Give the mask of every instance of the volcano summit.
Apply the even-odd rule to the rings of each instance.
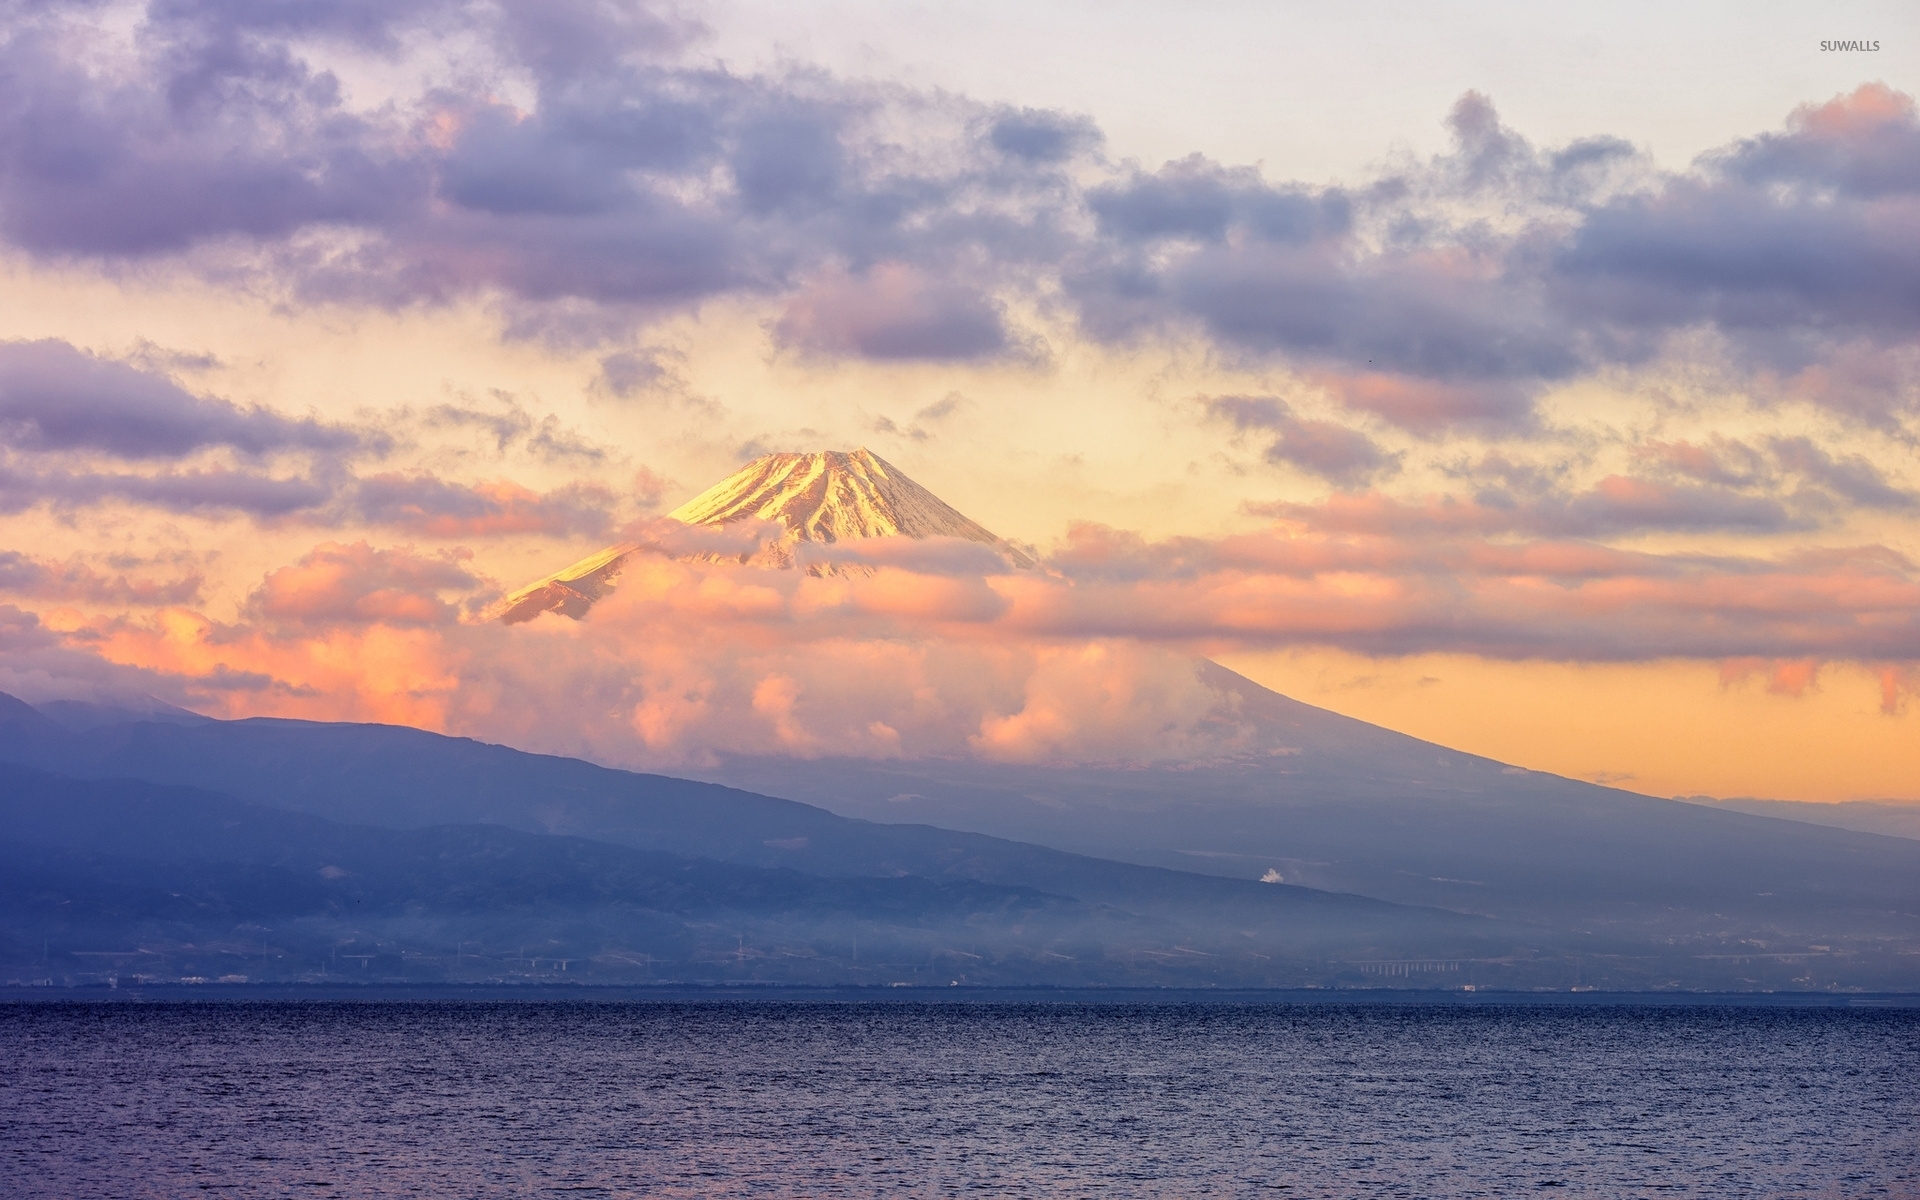
[[[783,453],[764,455],[674,510],[666,519],[688,526],[716,528],[746,521],[776,522],[782,532],[741,554],[698,551],[678,557],[783,569],[803,566],[795,547],[802,543],[827,543],[880,538],[956,538],[992,546],[1016,568],[1033,567],[1031,557],[962,514],[871,451],[863,448],[851,452]],[[512,625],[549,610],[577,619],[615,586],[620,571],[632,555],[646,551],[671,553],[655,541],[631,541],[615,544],[508,595],[484,614]],[[803,564],[809,573],[821,575],[872,570],[864,565],[817,561]]]

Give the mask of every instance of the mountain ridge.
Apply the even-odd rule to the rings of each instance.
[[[482,825],[828,878],[913,878],[1032,889],[1131,917],[1111,925],[1107,916],[1044,952],[1065,955],[1057,980],[1074,979],[1092,954],[1224,955],[1240,965],[1223,977],[1194,957],[1196,977],[1364,982],[1339,962],[1391,960],[1433,985],[1470,957],[1482,983],[1798,988],[1920,986],[1920,844],[1677,803],[1507,769],[1274,696],[1271,705],[1297,755],[1245,757],[1200,769],[1053,769],[989,764],[951,792],[953,763],[772,762],[788,800],[732,786],[641,774],[401,727],[258,719],[179,726],[142,720],[69,734],[25,704],[0,702],[0,760],[99,779],[124,778],[220,791],[271,807],[395,830]],[[986,831],[1009,804],[1054,820],[1020,841]],[[934,824],[938,802],[979,818],[957,830]],[[1133,858],[1084,845],[1095,834],[1105,845],[1144,836]],[[1286,953],[1287,969],[1259,967],[1261,938]],[[904,800],[901,781],[929,771],[949,773]],[[1126,920],[1184,932],[1143,944]],[[1352,756],[1356,731],[1382,761],[1362,771]],[[1136,978],[1113,961],[1107,979]]]
[[[1484,959],[1504,977],[1557,974],[1557,939],[1475,918],[1352,897],[1109,863],[932,829],[871,829],[800,804],[683,782],[709,826],[674,836],[675,813],[649,812],[644,796],[631,797],[627,826],[549,832],[475,818],[511,816],[475,810],[461,823],[438,822],[448,812],[394,813],[390,794],[365,807],[387,817],[381,825],[345,823],[310,811],[359,797],[352,745],[368,735],[403,735],[415,751],[439,736],[404,728],[234,722],[228,734],[320,737],[306,759],[276,749],[272,778],[242,769],[231,780],[279,803],[125,775],[138,762],[109,763],[107,777],[77,778],[0,760],[0,971],[57,960],[63,979],[103,978],[102,967],[172,959],[191,975],[233,953],[243,960],[226,968],[283,979],[329,979],[328,946],[383,962],[383,978],[453,978],[492,963],[478,978],[530,977],[500,965],[526,956],[587,962],[574,982],[674,978],[693,981],[874,982],[874,966],[993,983],[1308,985],[1358,979],[1349,960],[1418,955]],[[815,836],[843,829],[839,859],[808,859],[808,837],[760,838],[792,828],[753,827],[754,807],[809,819]],[[280,785],[344,763],[346,770],[303,796],[287,797]],[[485,744],[438,738],[450,754],[468,759]],[[520,816],[553,818],[551,791]],[[220,754],[201,740],[187,758],[203,765]],[[467,775],[498,775],[500,756],[488,756]],[[158,727],[144,724],[135,740],[152,745]]]

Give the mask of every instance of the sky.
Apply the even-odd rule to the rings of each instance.
[[[1300,699],[1517,764],[1665,795],[1920,799],[1920,12],[1909,5],[1140,4],[167,0],[127,4],[9,0],[0,17],[0,688],[29,698],[150,696],[212,714],[397,721],[624,765],[690,768],[736,752],[1106,760],[1223,754],[1192,659],[1203,654]],[[476,618],[499,595],[629,535],[765,451],[869,448],[1042,563],[1028,573],[943,545],[839,579],[649,559],[590,618],[501,627]]]

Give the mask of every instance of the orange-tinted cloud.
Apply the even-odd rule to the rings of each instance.
[[[1745,486],[1766,480],[1766,465],[1758,451],[1738,440],[1715,436],[1704,446],[1683,440],[1671,442],[1650,440],[1635,447],[1635,457],[1641,461],[1656,464],[1678,474],[1706,484],[1735,487]]]
[[[302,626],[387,624],[401,627],[445,624],[456,618],[457,608],[440,597],[445,592],[463,593],[480,582],[452,556],[420,556],[407,549],[378,550],[361,541],[351,544],[321,543],[294,565],[270,572],[248,603],[253,611],[270,621]]]
[[[1920,569],[1884,546],[1765,558],[1626,551],[1560,537],[1485,537],[1472,520],[1417,519],[1364,497],[1339,497],[1263,531],[1223,538],[1153,541],[1125,531],[1081,525],[1039,570],[1015,570],[921,546],[864,574],[826,576],[637,552],[613,592],[576,622],[549,613],[515,627],[452,621],[461,593],[479,583],[459,561],[362,544],[325,544],[265,578],[240,621],[226,624],[179,607],[142,617],[46,616],[68,650],[143,673],[220,712],[399,720],[604,760],[659,765],[700,761],[714,753],[1146,758],[1203,753],[1238,737],[1192,669],[1193,654],[1309,645],[1377,655],[1447,652],[1495,659],[1634,662],[1680,658],[1723,662],[1729,686],[1756,675],[1780,695],[1811,694],[1825,663],[1846,659],[1885,668],[1883,705],[1898,709],[1920,656]]]
[[[383,624],[303,630],[275,629],[262,625],[220,623],[188,609],[172,608],[145,618],[97,618],[74,621],[62,630],[66,644],[130,672],[127,678],[164,697],[221,716],[290,715],[317,719],[382,721],[438,729],[447,728],[448,698],[459,689],[460,649],[436,630]]]
[[[1375,372],[1359,372],[1347,374],[1321,373],[1315,380],[1350,406],[1373,413],[1401,425],[1429,429],[1479,421],[1519,422],[1525,419],[1532,405],[1531,387],[1501,379],[1462,383]]]
[[[981,757],[994,760],[1034,761],[1058,758],[1120,760],[1166,756],[1181,752],[1218,752],[1202,728],[1219,700],[1196,680],[1191,663],[1181,656],[1154,652],[1119,641],[1047,646],[1034,655],[1018,709],[1002,714],[983,714],[967,744]]]
[[[1817,686],[1821,662],[1815,659],[1804,659],[1777,661],[1754,657],[1729,659],[1721,665],[1720,676],[1723,687],[1743,684],[1756,675],[1764,679],[1767,691],[1774,694],[1801,697]]]
[[[1880,665],[1875,669],[1881,688],[1880,712],[1889,716],[1897,716],[1905,712],[1908,700],[1920,693],[1920,664]]]

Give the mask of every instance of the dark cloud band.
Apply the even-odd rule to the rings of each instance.
[[[0,342],[0,426],[8,446],[17,450],[93,452],[125,460],[181,459],[208,448],[225,447],[252,456],[293,449],[337,453],[362,449],[377,437],[310,419],[300,420],[191,393],[162,374],[81,351],[64,341]]]

